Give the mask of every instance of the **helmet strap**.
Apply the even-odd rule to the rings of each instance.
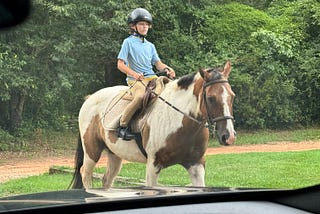
[[[143,44],[144,42],[144,40],[147,35],[143,35],[139,33],[135,25],[134,30],[134,34],[133,35],[137,36],[141,39],[142,39]]]

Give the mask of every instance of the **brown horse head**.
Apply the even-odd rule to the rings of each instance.
[[[216,126],[217,133],[218,139],[220,144],[225,145],[230,145],[236,140],[234,127],[233,122],[234,121],[233,114],[233,102],[235,94],[232,90],[228,80],[229,75],[231,71],[231,65],[230,61],[227,61],[223,69],[222,68],[208,69],[200,69],[199,73],[200,73],[203,79],[203,91],[202,89],[203,97],[202,95],[203,100],[202,107],[206,112],[208,122]]]

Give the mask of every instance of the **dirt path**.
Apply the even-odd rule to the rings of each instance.
[[[0,153],[0,183],[13,179],[35,175],[44,174],[42,173],[48,172],[50,166],[56,165],[57,166],[68,166],[72,167],[74,163],[74,159],[73,154],[61,156],[49,155],[34,154],[33,157],[26,157],[23,155],[15,153]],[[320,140],[318,141],[308,141],[296,143],[288,142],[282,142],[278,143],[276,142],[265,144],[253,145],[239,146],[235,145],[231,146],[223,147],[208,148],[206,154],[217,154],[236,153],[259,152],[273,152],[290,151],[294,151],[311,150],[320,149]],[[105,156],[99,160],[98,166],[105,166],[106,161],[107,161]]]

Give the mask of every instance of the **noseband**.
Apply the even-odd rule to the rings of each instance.
[[[228,83],[228,80],[212,80],[214,81],[205,82],[203,86],[203,99],[205,104],[206,112],[207,110],[208,120],[210,121],[208,121],[210,125],[214,126],[215,123],[219,121],[231,119],[232,120],[234,120],[234,117],[230,115],[231,116],[223,116],[215,117],[211,116],[208,110],[208,106],[206,94],[206,87],[219,83]]]

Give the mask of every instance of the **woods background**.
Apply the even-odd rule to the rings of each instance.
[[[234,113],[236,121],[236,129],[283,129],[314,125],[319,125],[320,104],[320,3],[316,0],[270,0],[264,1],[240,0],[236,1],[188,0],[153,0],[145,1],[128,0],[124,1],[112,0],[79,1],[63,0],[32,0],[32,14],[23,24],[0,33],[0,144],[6,141],[14,142],[16,138],[32,133],[36,129],[62,130],[76,126],[77,115],[86,95],[105,87],[124,83],[124,77],[116,68],[116,58],[122,42],[128,35],[126,20],[129,13],[133,8],[144,7],[150,11],[154,19],[154,25],[147,38],[155,44],[162,61],[175,69],[178,77],[197,71],[201,68],[222,66],[227,59],[231,60],[233,68],[230,78],[230,82],[237,96],[234,105]]]

